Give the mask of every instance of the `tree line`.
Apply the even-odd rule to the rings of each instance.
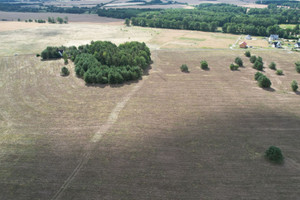
[[[65,55],[74,62],[76,75],[84,79],[86,83],[91,84],[97,83],[102,84],[120,84],[132,80],[137,80],[142,77],[143,71],[151,64],[151,54],[149,49],[145,43],[135,42],[127,42],[119,45],[119,46],[107,41],[92,41],[91,44],[84,45],[77,47],[74,46],[70,47],[48,47],[41,53],[41,57],[45,60],[52,59],[57,59],[61,58]]]

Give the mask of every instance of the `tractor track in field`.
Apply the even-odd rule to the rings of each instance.
[[[105,124],[103,124],[95,134],[94,134],[89,143],[86,147],[85,152],[78,163],[73,171],[65,181],[59,189],[51,199],[51,200],[55,200],[60,199],[63,193],[69,186],[74,179],[81,170],[83,166],[87,163],[90,157],[92,150],[96,148],[97,145],[103,136],[113,125],[117,120],[120,113],[126,105],[127,103],[130,99],[143,85],[148,76],[143,76],[143,79],[141,80],[134,86],[133,87],[130,92],[125,95],[120,102],[119,101],[110,114]]]

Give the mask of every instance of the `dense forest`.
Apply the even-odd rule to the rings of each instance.
[[[208,31],[212,32],[217,31],[217,27],[222,27],[223,32],[237,34],[248,34],[262,36],[267,36],[271,34],[277,34],[285,38],[294,38],[299,32],[299,26],[297,26],[293,29],[283,29],[279,27],[279,24],[299,24],[300,12],[296,9],[291,9],[272,7],[261,9],[252,8],[247,11],[247,8],[226,4],[199,4],[196,8],[191,10],[181,9],[169,9],[157,11],[145,12],[131,18],[131,24],[138,26],[162,28],[181,29]]]
[[[90,44],[79,46],[78,48],[74,46],[70,47],[47,47],[41,54],[43,60],[63,58],[63,53],[74,62],[76,75],[84,79],[86,83],[91,84],[91,83],[108,84],[120,84],[132,80],[137,80],[142,77],[143,71],[151,64],[151,54],[149,49],[145,43],[135,42],[127,42],[118,46],[108,41],[99,41],[93,42]]]
[[[226,33],[241,34],[248,34],[260,36],[268,36],[271,34],[277,34],[281,37],[289,39],[295,39],[300,34],[299,25],[295,26],[293,29],[287,28],[286,29],[280,28],[279,24],[299,24],[300,20],[300,13],[299,9],[289,9],[285,7],[279,7],[275,4],[270,4],[266,9],[239,7],[235,5],[225,4],[200,4],[194,9],[106,9],[100,8],[105,4],[99,4],[98,6],[90,8],[84,7],[78,7],[66,8],[51,6],[29,7],[30,3],[11,4],[5,3],[0,3],[0,10],[10,11],[31,12],[49,12],[72,13],[96,13],[101,16],[125,19],[125,18],[130,19],[131,24],[137,26],[163,28],[208,31],[212,32],[219,31],[217,27],[222,27],[222,31]],[[293,1],[282,1],[286,3],[293,3]]]

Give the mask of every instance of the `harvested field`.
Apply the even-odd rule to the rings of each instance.
[[[10,31],[22,29],[25,29],[38,27],[45,26],[49,25],[50,24],[36,23],[30,23],[18,22],[14,22],[0,21],[0,32],[6,31]]]
[[[298,133],[300,129],[299,94],[291,92],[289,85],[292,80],[300,81],[293,64],[300,56],[296,53],[289,54],[285,51],[252,51],[251,53],[263,57],[266,66],[273,60],[284,72],[285,76],[276,76],[275,72],[266,68],[264,73],[272,80],[272,89],[264,90],[258,87],[253,79],[255,71],[242,51],[218,50],[198,50],[194,51],[174,50],[152,51],[154,63],[149,75],[138,82],[115,87],[105,86],[86,86],[82,80],[75,77],[72,64],[68,66],[71,70],[70,77],[61,77],[58,72],[63,65],[63,60],[43,62],[33,56],[0,57],[0,135],[1,139],[0,152],[0,199],[51,199],[74,170],[88,150],[89,158],[69,183],[67,188],[61,193],[60,199],[214,199],[296,199],[300,194],[300,161]],[[263,153],[271,144],[281,148],[286,159],[283,165],[275,165],[268,162],[263,158]],[[107,123],[110,114],[119,109],[115,123],[105,131],[102,137],[90,150],[92,137]],[[230,71],[228,65],[239,55],[244,61],[244,67],[235,72]],[[199,61],[203,59],[208,61],[210,70],[206,71],[201,70]],[[180,72],[179,67],[182,63],[186,63],[191,71],[187,74]]]
[[[80,22],[99,23],[119,23],[124,21],[120,19],[101,17],[95,14],[77,14],[57,13],[33,13],[11,12],[6,12],[0,11],[0,19],[5,19],[11,21],[18,21],[16,20],[20,19],[23,21],[30,19],[34,20],[36,19],[40,19],[47,20],[49,16],[50,17],[54,17],[55,18],[59,17],[63,18],[67,16],[69,22]]]

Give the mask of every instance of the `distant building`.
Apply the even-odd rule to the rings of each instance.
[[[293,46],[296,48],[300,48],[300,42],[298,42]]]
[[[277,48],[282,48],[281,43],[282,42],[273,42],[272,47]]]
[[[244,40],[244,42],[241,42],[239,45],[240,48],[247,48],[247,44]]]
[[[272,34],[271,36],[270,34],[269,41],[270,42],[271,42],[275,40],[278,40],[279,38],[279,36],[274,34]]]
[[[244,38],[247,40],[252,40],[252,39],[250,35],[248,35]]]

